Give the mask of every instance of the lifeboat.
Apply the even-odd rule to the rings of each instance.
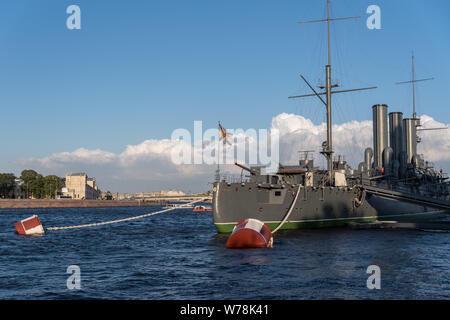
[[[194,207],[193,212],[208,212],[212,211],[212,208],[211,207],[201,206],[203,205],[199,205]]]

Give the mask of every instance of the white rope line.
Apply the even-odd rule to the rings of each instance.
[[[295,205],[297,201],[298,195],[299,197],[300,190],[301,188],[299,184],[299,186],[296,195],[294,199],[288,212],[284,218],[278,226],[272,233],[273,234],[279,230],[284,224],[287,220],[291,214]]]
[[[57,227],[51,227],[45,229],[50,231],[57,230],[75,229],[82,228],[97,226],[112,224],[117,223],[134,220],[143,218],[148,217],[162,213],[175,210],[184,208],[182,204],[181,206],[167,209],[155,212],[145,214],[137,216],[121,219],[103,222],[95,223],[80,225],[69,226]],[[195,203],[203,201],[201,200],[197,200],[184,205],[186,207]]]

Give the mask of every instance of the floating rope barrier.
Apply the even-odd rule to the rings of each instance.
[[[94,223],[81,225],[67,226],[58,227],[54,227],[44,228],[48,231],[63,230],[72,229],[76,229],[90,227],[99,226],[117,223],[135,220],[152,216],[162,213],[184,208],[184,206],[188,207],[188,206],[202,201],[203,200],[198,200],[189,203],[183,206],[175,207],[155,212],[145,214],[137,216],[120,219],[103,222]]]

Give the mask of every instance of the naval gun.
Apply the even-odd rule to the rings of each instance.
[[[257,172],[255,170],[240,164],[236,162],[235,161],[235,165],[248,172],[252,175],[256,175]]]

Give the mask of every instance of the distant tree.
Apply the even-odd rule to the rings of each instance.
[[[11,198],[14,196],[15,180],[16,178],[14,174],[10,173],[0,173],[0,197],[3,198]]]
[[[49,175],[44,177],[42,174],[40,174],[33,170],[23,170],[20,178],[23,182],[21,187],[27,198],[31,196],[38,199],[47,198],[55,198],[58,193],[60,193],[62,188],[65,184],[65,178],[62,178],[55,175]]]
[[[44,183],[43,190],[44,192],[43,197],[48,198],[56,198],[56,196],[63,186],[63,183],[64,179],[59,177],[55,175],[49,175],[44,178]]]
[[[40,199],[44,198],[45,196],[45,181],[43,175],[39,174],[37,174],[36,179],[33,181],[31,189],[32,194],[33,198]]]
[[[106,200],[112,200],[113,198],[113,196],[111,192],[109,191],[107,191],[105,195]]]
[[[22,191],[24,192],[27,198],[29,198],[32,194],[33,183],[35,182],[38,176],[37,172],[33,170],[22,170],[20,178],[23,182],[22,187]]]

